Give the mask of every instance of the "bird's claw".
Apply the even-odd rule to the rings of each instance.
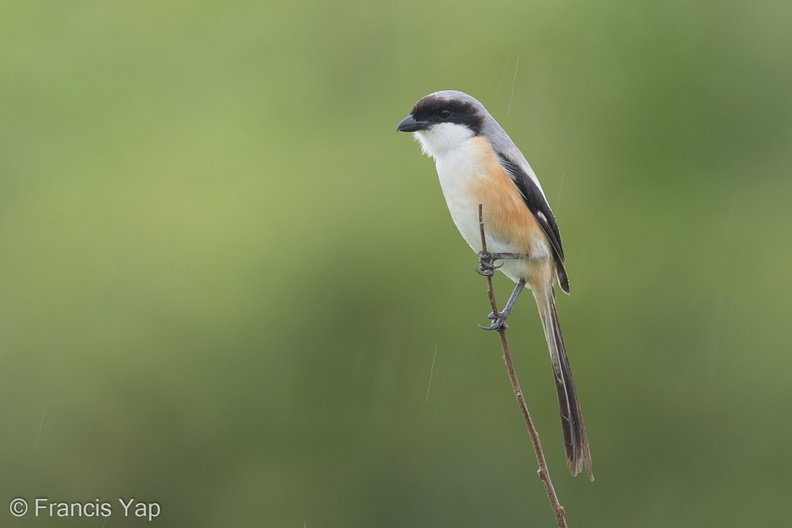
[[[495,270],[501,268],[503,264],[499,265],[495,264],[491,254],[487,252],[478,252],[479,262],[479,269],[474,270],[478,273],[483,276],[492,276]]]

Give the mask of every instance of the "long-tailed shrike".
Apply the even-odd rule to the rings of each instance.
[[[562,291],[570,293],[560,234],[555,218],[536,176],[523,155],[502,128],[478,100],[464,93],[450,90],[428,94],[415,104],[410,115],[399,123],[397,131],[413,132],[424,153],[434,158],[441,186],[452,218],[465,241],[478,253],[482,250],[479,223],[478,208],[481,203],[483,220],[488,251],[503,262],[499,269],[517,284],[503,311],[486,329],[505,329],[505,322],[520,292],[526,286],[533,292],[549,349],[557,390],[567,458],[570,470],[576,476],[585,466],[592,481],[591,459],[584,423],[555,306],[554,284],[556,279]]]

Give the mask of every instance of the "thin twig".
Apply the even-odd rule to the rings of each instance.
[[[538,465],[538,474],[543,484],[558,524],[559,528],[567,528],[564,509],[559,501],[551,480],[538,433],[528,410],[514,367],[504,326],[498,329],[505,362],[513,390],[520,409],[533,446]],[[487,250],[483,218],[482,204],[479,204],[478,209],[480,234],[482,247],[481,258],[488,264],[493,264],[492,257]],[[486,275],[487,283],[487,292],[495,318],[499,315],[497,304],[494,294],[492,274]]]

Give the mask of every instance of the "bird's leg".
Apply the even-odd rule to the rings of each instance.
[[[525,254],[516,253],[490,253],[490,257],[494,260],[515,259],[520,259],[533,260]]]
[[[499,331],[504,330],[508,327],[505,322],[509,316],[518,297],[525,286],[525,280],[521,279],[516,285],[507,302],[503,310],[497,315],[490,313],[487,317],[492,320],[492,324],[486,327],[481,325],[479,325],[482,329],[489,330],[497,330]]]

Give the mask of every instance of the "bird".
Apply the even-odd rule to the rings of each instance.
[[[524,156],[504,130],[479,101],[466,93],[454,90],[445,90],[428,94],[415,103],[409,115],[398,124],[397,131],[412,133],[420,145],[423,153],[434,159],[442,191],[453,221],[467,244],[479,254],[482,274],[498,269],[517,284],[500,314],[489,314],[492,324],[482,328],[502,331],[521,291],[526,287],[533,292],[550,355],[557,393],[567,461],[570,472],[575,476],[585,468],[590,479],[594,480],[587,435],[555,304],[555,282],[567,295],[570,290],[561,238],[557,222],[538,179]],[[488,251],[500,264],[495,266],[482,252],[479,207]]]

